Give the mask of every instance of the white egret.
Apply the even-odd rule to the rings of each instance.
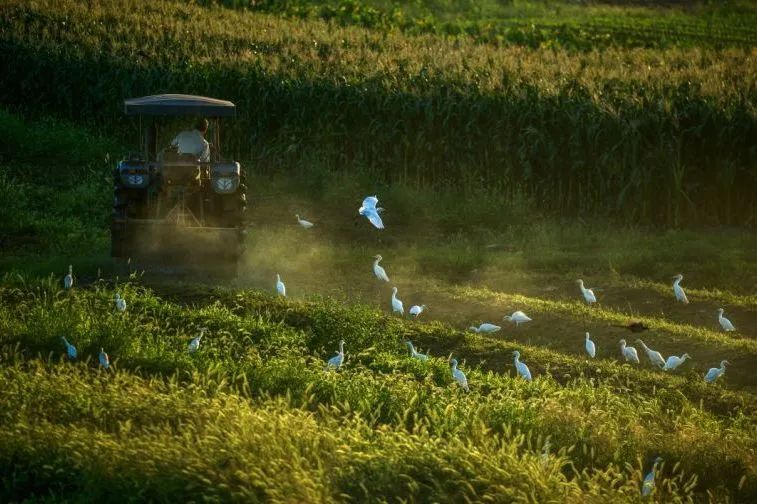
[[[397,287],[393,287],[391,301],[392,309],[394,313],[399,313],[400,315],[404,315],[404,309],[403,302],[399,299],[396,296],[398,290]]]
[[[188,352],[191,354],[195,353],[199,348],[202,339],[204,335],[204,333],[206,329],[205,328],[201,328],[200,330],[200,334],[196,337],[191,340],[188,346]]]
[[[365,216],[369,220],[372,225],[378,229],[384,229],[384,225],[380,216],[380,212],[383,211],[383,208],[377,208],[378,200],[376,196],[369,196],[364,199],[361,206],[358,211],[359,215]]]
[[[688,359],[690,358],[690,354],[684,353],[681,357],[675,356],[669,356],[662,370],[674,370],[681,365]]]
[[[374,256],[373,271],[375,275],[378,279],[386,282],[390,281],[388,277],[384,268],[378,264],[383,259],[381,255]]]
[[[511,315],[507,315],[503,317],[503,320],[507,320],[515,323],[517,328],[521,323],[525,323],[533,320],[521,311],[516,311]]]
[[[677,300],[687,305],[689,302],[683,289],[680,285],[680,283],[683,278],[683,274],[679,274],[674,277],[673,289]]]
[[[622,354],[624,357],[626,362],[632,362],[637,364],[641,363],[640,362],[637,351],[634,347],[628,346],[627,347],[625,339],[620,339],[620,347]]]
[[[73,286],[74,280],[72,274],[72,265],[68,265],[68,273],[64,278],[63,282],[64,286],[65,289],[69,289]]]
[[[121,298],[120,294],[116,292],[115,297],[115,301],[116,309],[121,312],[125,311],[127,306],[126,303],[125,299]]]
[[[332,368],[338,369],[342,364],[344,360],[344,340],[340,340],[339,345],[339,350],[337,354],[328,360],[327,365],[327,369]]]
[[[646,345],[640,338],[635,341],[640,344],[646,353],[648,357],[652,364],[656,366],[662,368],[665,364],[665,360],[660,352],[653,350],[646,346]]]
[[[99,354],[99,362],[101,366],[105,369],[109,369],[110,363],[108,354],[104,352],[104,348],[101,348],[101,352]]]
[[[309,229],[313,227],[315,225],[311,222],[300,218],[299,214],[295,214],[296,217],[299,225],[303,227],[305,229]]]
[[[722,360],[719,368],[710,368],[706,374],[704,378],[705,382],[711,383],[715,382],[718,378],[724,374],[726,369],[726,365],[731,365],[727,360]]]
[[[520,356],[519,350],[518,352],[517,350],[513,352],[514,360],[514,364],[517,371],[519,375],[528,381],[532,381],[532,377],[529,369],[527,365],[519,360]]]
[[[426,304],[421,304],[423,305],[416,305],[412,306],[409,310],[409,313],[415,318],[417,318],[426,308]]]
[[[584,282],[581,278],[576,281],[578,283],[582,294],[586,302],[590,305],[597,302],[595,295],[592,289],[584,287]]]
[[[596,354],[596,348],[595,344],[590,338],[590,333],[586,331],[585,336],[585,347],[586,353],[590,356],[588,357],[594,358]]]
[[[468,328],[477,333],[493,333],[498,331],[502,328],[500,326],[489,323],[483,323],[478,327],[472,326]]]
[[[655,474],[658,464],[662,462],[663,459],[661,457],[657,457],[654,462],[651,470],[645,477],[643,481],[642,486],[641,492],[642,496],[646,496],[650,495],[653,490],[655,486]]]
[[[276,278],[277,278],[276,286],[277,294],[281,296],[286,297],[286,289],[285,284],[281,281],[280,276],[277,272]]]
[[[724,311],[723,307],[718,309],[718,321],[725,332],[735,331],[735,328],[732,323],[729,319],[723,316]]]
[[[452,368],[452,375],[458,384],[462,387],[465,392],[469,392],[469,388],[466,376],[461,370],[457,368],[458,363],[456,359],[452,359],[450,363]]]
[[[417,352],[414,346],[411,341],[410,342],[409,340],[405,342],[406,344],[409,348],[411,353],[411,357],[414,358],[425,361],[428,360],[428,355]]]
[[[61,338],[64,343],[66,347],[67,355],[69,359],[73,360],[77,358],[77,350],[75,346],[69,343],[65,337],[61,337]]]

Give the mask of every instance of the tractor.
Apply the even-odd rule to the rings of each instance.
[[[235,105],[228,101],[192,95],[164,94],[124,100],[125,114],[139,117],[140,149],[121,160],[114,171],[114,199],[111,226],[111,255],[116,258],[150,262],[156,260],[170,266],[195,265],[236,272],[237,264],[245,249],[246,175],[238,162],[225,159],[220,151],[220,134],[221,118],[235,116]],[[196,155],[179,153],[175,146],[165,143],[163,148],[158,148],[158,139],[165,136],[165,122],[176,121],[177,117],[187,121],[201,116],[209,121],[209,160],[202,160]]]

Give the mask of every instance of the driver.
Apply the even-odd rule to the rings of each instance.
[[[197,156],[201,162],[209,162],[210,155],[209,144],[204,137],[207,132],[209,124],[206,118],[201,118],[196,123],[193,129],[180,132],[172,141],[171,145],[177,147],[178,154],[189,154]]]

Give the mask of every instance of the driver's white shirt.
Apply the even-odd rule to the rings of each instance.
[[[203,162],[209,162],[209,144],[205,139],[200,131],[195,129],[181,132],[172,140],[171,144],[177,147],[178,154],[192,154],[197,156]]]

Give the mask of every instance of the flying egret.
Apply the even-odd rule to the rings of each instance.
[[[517,371],[519,375],[528,381],[532,381],[532,377],[529,369],[527,365],[519,360],[520,356],[519,350],[518,352],[517,350],[513,352],[514,360],[514,364]]]
[[[679,274],[674,277],[673,289],[677,300],[687,305],[689,302],[683,289],[680,285],[680,283],[683,278],[683,274]]]
[[[708,383],[714,383],[718,378],[724,374],[726,369],[726,365],[731,365],[727,360],[722,360],[719,368],[710,368],[703,379]]]
[[[594,358],[596,354],[596,348],[595,344],[590,338],[590,333],[586,331],[585,336],[585,347],[586,353],[590,356],[588,357]]]
[[[374,256],[373,271],[375,275],[378,279],[386,282],[390,281],[388,277],[384,268],[378,264],[383,259],[381,255]]]
[[[397,287],[393,287],[391,301],[392,309],[394,313],[399,313],[400,315],[404,315],[404,309],[402,301],[396,297],[397,291],[398,291]]]
[[[691,358],[689,354],[685,353],[680,357],[676,356],[669,356],[662,370],[674,370],[681,365],[688,359]]]
[[[732,323],[729,319],[723,316],[724,311],[723,307],[718,309],[718,321],[725,332],[735,331],[735,328]]]
[[[122,312],[126,310],[126,303],[125,299],[121,298],[120,294],[116,292],[115,297],[115,303],[117,310]]]
[[[277,294],[281,296],[286,297],[286,289],[285,284],[281,281],[280,276],[277,272],[276,278],[277,278],[276,286]]]
[[[410,342],[409,340],[405,342],[406,344],[409,348],[411,353],[411,357],[414,358],[425,361],[428,360],[428,355],[417,352],[414,346],[411,341]]]
[[[655,472],[658,464],[662,462],[663,459],[661,457],[657,457],[654,462],[651,470],[645,477],[643,481],[642,486],[641,492],[642,496],[647,496],[651,493],[654,488],[655,484]]]
[[[295,214],[295,215],[300,226],[301,226],[305,229],[309,229],[313,227],[315,225],[311,222],[300,218],[299,214]]]
[[[332,368],[338,369],[342,364],[344,360],[344,345],[345,341],[340,339],[339,346],[339,352],[334,356],[328,360],[327,365],[327,369]]]
[[[202,339],[204,335],[204,333],[206,329],[205,328],[201,328],[200,330],[200,334],[196,337],[191,340],[188,346],[188,352],[191,354],[195,353],[199,348]]]
[[[478,327],[472,326],[468,328],[477,333],[493,333],[498,331],[502,328],[500,326],[489,323],[483,323]]]
[[[467,379],[465,375],[461,370],[457,368],[458,363],[456,359],[452,359],[450,362],[452,369],[452,376],[463,389],[465,392],[469,392],[469,389]]]
[[[638,364],[640,363],[637,351],[634,347],[628,346],[627,347],[625,339],[620,339],[620,346],[622,354],[624,357],[626,362],[632,362]]]
[[[592,289],[584,287],[584,282],[581,278],[576,281],[578,283],[582,294],[586,302],[590,305],[597,302],[595,295]]]
[[[421,304],[423,305],[416,305],[412,306],[409,310],[409,313],[415,318],[417,318],[426,308],[426,304]]]
[[[101,366],[105,369],[109,369],[110,363],[109,359],[108,354],[104,352],[104,348],[101,348],[101,352],[99,354],[99,362]]]
[[[511,315],[507,315],[503,317],[503,320],[507,320],[515,323],[517,328],[521,323],[525,323],[533,320],[526,315],[526,314],[521,311],[516,311]]]
[[[633,333],[637,333],[642,332],[650,328],[640,321],[632,321],[625,325],[613,324],[613,327],[618,327],[627,329]]]
[[[67,355],[69,359],[73,360],[77,358],[77,350],[75,346],[69,343],[65,337],[61,337],[61,338],[64,343],[66,347]]]
[[[663,367],[665,364],[665,360],[660,352],[653,350],[646,346],[646,345],[640,338],[635,341],[640,344],[645,351],[648,357],[652,364],[658,367]]]
[[[65,289],[69,289],[73,286],[74,280],[72,274],[72,265],[68,265],[68,273],[64,278],[63,282],[64,286]]]
[[[379,229],[384,229],[384,225],[380,216],[380,212],[383,211],[383,208],[377,208],[378,200],[376,196],[369,196],[364,199],[361,206],[358,211],[359,215],[365,216],[373,226]]]

